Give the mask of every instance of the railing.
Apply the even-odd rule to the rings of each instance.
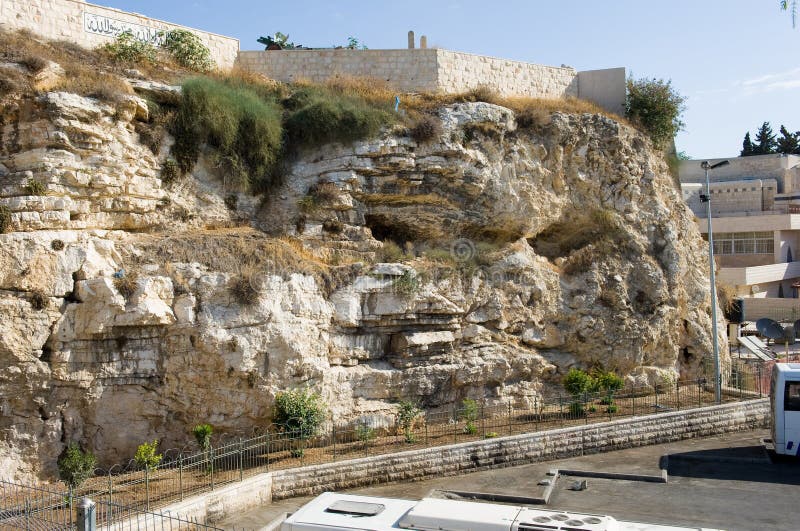
[[[117,466],[91,478],[76,492],[75,496],[87,497],[106,507],[101,520],[106,525],[129,517],[116,512],[118,507],[143,512],[236,482],[263,472],[483,439],[699,407],[715,404],[713,376],[687,381],[665,381],[653,386],[627,388],[609,393],[586,393],[575,396],[564,394],[543,399],[534,395],[526,408],[480,401],[422,413],[410,423],[403,425],[392,418],[371,416],[348,422],[329,422],[328,427],[312,437],[270,429],[253,437],[228,440],[206,451],[192,454],[172,451],[165,452],[166,458],[157,469],[134,470]],[[735,362],[721,375],[724,402],[768,396],[771,366]],[[4,496],[0,503],[0,514],[10,514],[14,520],[26,514],[59,522],[64,519],[57,515],[72,514],[63,493],[50,493],[31,502],[31,510],[25,513],[22,501]],[[705,374],[711,375],[712,364],[705,364]],[[48,508],[56,515],[45,514]],[[0,528],[5,523],[0,516]]]
[[[130,530],[143,531],[157,530],[192,531],[223,531],[218,528],[201,523],[196,520],[168,513],[143,511],[127,506],[105,501],[89,502],[90,511],[84,512],[76,508],[80,503],[70,490],[62,491],[18,484],[0,480],[0,529],[18,529],[27,531],[84,529],[90,531],[97,529],[120,531]],[[89,525],[90,521],[95,527]]]

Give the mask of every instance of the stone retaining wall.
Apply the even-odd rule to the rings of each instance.
[[[284,498],[315,495],[328,490],[340,490],[374,484],[456,475],[493,468],[516,466],[530,463],[732,432],[767,427],[769,422],[769,399],[758,399],[748,401],[625,419],[602,423],[472,442],[264,473],[215,491],[188,499],[162,510],[202,520],[219,521],[237,511],[241,511]]]
[[[492,468],[514,466],[581,455],[668,442],[736,431],[766,427],[769,416],[769,402],[766,398],[749,401],[647,416],[603,423],[500,438],[372,457],[348,461],[273,472],[272,498],[276,499],[314,495],[327,490],[338,490],[379,483],[420,480],[426,477],[454,475]]]
[[[81,0],[1,0],[0,5],[0,27],[7,30],[27,29],[50,39],[70,41],[86,47],[91,48],[110,42],[122,31],[129,29],[140,38],[157,44],[160,42],[158,32],[179,28],[191,30],[209,47],[212,57],[220,68],[229,68],[233,66],[239,50],[239,40],[170,23],[133,13],[87,3]]]

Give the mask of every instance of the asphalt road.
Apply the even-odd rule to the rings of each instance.
[[[799,530],[800,524],[797,509],[800,498],[800,461],[770,462],[759,446],[759,438],[767,435],[767,431],[750,431],[713,438],[691,440],[508,468],[473,473],[461,476],[439,478],[416,482],[372,486],[347,492],[410,499],[422,498],[433,489],[452,489],[539,497],[545,488],[537,484],[552,468],[654,475],[660,475],[660,466],[667,465],[669,480],[666,484],[635,481],[588,478],[588,490],[572,491],[567,488],[576,480],[567,476],[559,479],[547,508],[607,514],[623,520],[735,530]],[[311,498],[296,498],[281,501],[237,515],[220,523],[227,528],[257,529],[284,512],[293,512]],[[662,460],[664,455],[671,455],[667,461]]]

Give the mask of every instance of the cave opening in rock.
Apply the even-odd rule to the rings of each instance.
[[[402,247],[407,242],[412,242],[417,241],[418,237],[415,231],[384,216],[367,214],[365,217],[365,224],[371,231],[374,238],[381,241],[385,241],[390,240]]]

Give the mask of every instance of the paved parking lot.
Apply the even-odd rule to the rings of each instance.
[[[586,491],[572,491],[567,488],[574,480],[563,476],[557,484],[547,508],[608,514],[620,519],[658,523],[737,530],[785,530],[800,529],[800,519],[796,511],[800,498],[800,463],[793,461],[771,463],[759,446],[759,439],[768,432],[759,430],[705,439],[697,439],[528,465],[410,483],[379,485],[352,490],[347,492],[418,500],[433,489],[452,489],[539,497],[544,488],[536,484],[553,468],[655,475],[659,475],[663,456],[670,455],[668,466],[669,479],[668,484],[589,478]],[[292,512],[311,498],[297,498],[282,501],[244,513],[222,523],[229,527],[258,529],[283,512]]]

